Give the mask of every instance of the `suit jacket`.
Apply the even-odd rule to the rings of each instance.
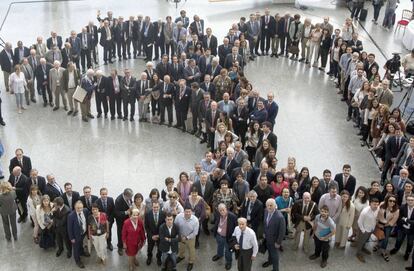
[[[69,76],[69,72],[66,68],[63,73],[62,79],[63,83],[63,88],[64,90],[68,90]],[[76,69],[72,72],[74,72],[75,86],[76,88],[80,83],[80,75],[79,70]]]
[[[395,175],[394,177],[393,175],[391,182],[393,185],[396,191],[403,190],[403,188],[401,189],[399,189],[399,184],[401,179],[399,175]],[[405,183],[408,181],[409,181],[408,177],[407,179],[401,181],[404,181],[401,183],[403,183],[402,187],[404,187]]]
[[[279,107],[276,102],[272,101],[274,102],[270,103],[270,105],[267,99],[264,103],[266,109],[268,113],[267,120],[268,121],[272,123],[273,125],[275,124],[275,120],[277,116],[279,108]]]
[[[220,64],[216,66],[215,70],[210,62],[209,66],[208,64],[206,70],[206,74],[209,74],[211,77],[211,82],[213,82],[213,79],[220,74],[220,72],[222,68],[222,66]]]
[[[207,112],[210,109],[211,105],[211,100],[206,104],[207,103],[203,100],[202,99],[199,103],[198,108],[198,117],[203,121],[205,120]]]
[[[231,53],[227,55],[224,62],[224,67],[227,69],[231,69],[229,68],[233,67],[234,61],[235,63],[233,55]],[[236,59],[236,60],[239,64],[240,67],[243,67],[244,62],[243,61],[243,57],[239,54],[237,54]]]
[[[259,180],[260,179],[258,179],[261,173],[260,170],[260,168],[256,168],[256,166],[253,170],[253,172],[252,181],[254,185],[253,186],[257,185]],[[268,181],[269,185],[272,179],[273,181],[274,176],[269,170],[266,174]]]
[[[71,44],[72,54],[76,56],[73,57],[80,57],[80,54],[82,46],[81,41],[79,37],[75,37],[73,40],[72,37],[70,37],[66,39],[66,42],[69,42]]]
[[[266,237],[267,245],[276,243],[280,245],[281,245],[286,232],[286,223],[282,214],[279,210],[275,210],[268,223],[267,222],[268,213],[267,208],[264,213],[264,233]]]
[[[269,140],[270,144],[275,150],[276,152],[277,150],[277,136],[271,131],[269,135],[267,136],[267,140]],[[263,141],[263,138],[264,136],[262,132],[259,137],[258,146],[261,146]]]
[[[158,44],[160,46],[164,46],[165,36],[164,38],[165,23],[163,22],[162,21],[160,25],[158,22],[158,21],[153,23],[154,27],[154,37],[156,44]],[[163,79],[163,77],[159,77],[162,79]]]
[[[12,73],[12,69],[14,65],[13,63],[14,55],[12,50],[10,51],[10,55],[11,59],[10,59],[5,50],[6,49],[3,49],[0,54],[0,63],[2,71],[5,71],[9,73]]]
[[[177,112],[178,110],[185,113],[186,112],[188,111],[191,97],[191,89],[188,87],[185,88],[184,93],[181,99],[180,98],[180,88],[178,87],[176,88],[175,101],[175,107]]]
[[[200,19],[200,27],[201,33],[199,30],[197,26],[197,23],[194,21],[190,24],[189,29],[191,29],[191,33],[194,34],[196,34],[199,38],[200,40],[204,35],[204,20],[202,19]]]
[[[178,79],[183,79],[184,77],[184,68],[183,64],[179,63],[177,63],[177,67],[174,66],[174,64],[171,64],[171,68],[170,73],[172,83],[173,82],[176,82],[180,80]]]
[[[149,23],[146,23],[144,20],[143,25],[141,32],[141,35],[145,44],[149,44],[154,43],[156,34],[155,28],[153,23],[149,22]],[[147,25],[148,24],[148,27],[147,36],[145,36],[145,32]]]
[[[52,201],[57,197],[62,196],[63,191],[60,190],[56,188],[52,185],[48,183],[46,185],[46,194],[49,195],[51,201]]]
[[[46,53],[45,58],[47,62],[48,63],[52,65],[53,65],[54,61],[56,61],[63,62],[63,58],[62,54],[60,50],[55,53],[53,50],[51,50]]]
[[[97,82],[96,90],[95,88],[96,94],[104,95],[105,96],[107,95],[107,91],[106,88],[108,84],[107,83],[108,78],[104,76],[102,76],[100,81],[98,84],[98,79],[99,78],[95,77],[95,81]]]
[[[32,56],[30,56],[28,57],[28,61],[31,66],[33,70],[34,73],[36,70],[36,69],[40,63],[40,56],[37,55],[34,57],[35,61],[34,61]]]
[[[69,205],[69,201],[66,193],[63,193],[62,197],[66,206],[68,206],[72,211],[74,208],[75,204],[80,198],[80,196],[78,192],[74,191],[72,191],[72,198],[71,205]]]
[[[245,105],[244,107],[240,109],[240,110],[236,107],[233,112],[233,115],[231,116],[233,120],[233,125],[235,129],[245,127],[245,132],[247,132],[247,123],[249,116],[248,108]]]
[[[408,153],[409,147],[409,143],[407,142],[405,142],[402,147],[401,147],[399,152],[396,158],[396,159],[395,163],[397,167],[396,168],[397,170],[401,168],[403,168],[402,167],[406,161],[406,160]]]
[[[227,169],[225,169],[226,162],[227,162],[227,158],[225,155],[223,158],[222,156],[219,167],[220,169],[224,169],[226,170],[227,175],[230,176],[231,176],[233,170],[241,165],[239,165],[239,164],[234,158],[232,159],[227,167]]]
[[[180,16],[175,19],[175,23],[182,22],[183,26],[183,28],[187,28],[188,27],[190,23],[189,21],[189,17],[182,17]]]
[[[264,16],[261,16],[261,30],[262,34],[266,34],[272,36],[275,34],[276,28],[275,30],[276,24],[276,22],[274,17],[270,15],[269,16],[267,23],[266,22],[266,15],[262,15]]]
[[[209,132],[210,132],[210,128],[216,128],[217,123],[219,118],[220,113],[221,112],[217,109],[214,116],[214,119],[212,119],[212,110],[210,109],[208,110],[207,111],[205,117],[206,130]]]
[[[250,97],[248,98],[248,102],[247,106],[249,110],[249,113],[251,113],[256,110],[257,110],[257,105],[258,101],[262,101],[265,102],[265,100],[261,97],[256,98],[252,97]]]
[[[398,140],[396,136],[391,136],[386,143],[385,150],[385,161],[391,160],[391,158],[395,158],[397,157],[400,150],[404,144],[405,143],[407,142],[407,139],[401,135],[400,140]],[[398,141],[401,141],[400,142],[398,147]]]
[[[344,184],[343,175],[342,173],[338,173],[340,174],[336,174],[334,179],[338,184],[339,192],[345,189],[345,190],[349,191],[351,198],[355,191],[356,182],[356,178],[355,177],[351,175],[349,176],[346,184]]]
[[[88,50],[92,50],[94,46],[92,35],[90,33],[86,33],[86,49]],[[77,36],[80,40],[81,49],[84,49],[84,37],[83,33],[78,33]]]
[[[233,233],[235,228],[237,225],[237,216],[233,213],[229,211],[228,210],[227,217],[227,225],[226,238],[227,242],[229,241],[232,236]],[[214,212],[214,218],[215,224],[213,228],[211,229],[214,234],[215,237],[218,233],[219,224],[220,220],[220,215],[218,212]]]
[[[217,37],[213,35],[210,36],[210,42],[208,45],[208,36],[206,35],[202,38],[203,48],[212,50],[211,51],[211,54],[215,56],[217,56],[217,48],[218,44]]]
[[[18,159],[15,157],[10,160],[9,169],[9,173],[11,174],[14,168],[14,167],[18,166],[21,167],[22,171],[22,173],[26,176],[30,176],[30,172],[32,169],[31,159],[27,156],[23,155],[22,162],[23,162],[23,166],[19,163]]]
[[[208,85],[208,86],[207,88],[207,84],[204,82],[200,84],[200,88],[201,88],[206,92],[210,93],[211,100],[215,100],[215,96],[216,90],[215,83],[214,85],[211,81]]]
[[[320,179],[319,187],[321,190],[322,194],[330,192],[329,191],[329,186],[334,185],[336,186],[337,190],[338,191],[342,191],[340,190],[339,189],[339,185],[337,181],[335,180],[330,180],[327,186],[326,183],[323,179]]]
[[[82,241],[82,238],[84,233],[82,233],[82,229],[79,224],[78,216],[76,212],[77,211],[72,211],[68,216],[68,222],[67,220],[68,228],[68,234],[69,240],[74,240],[78,242]],[[85,219],[84,223],[87,223],[88,219],[88,211],[87,209],[83,209],[83,214],[84,212]],[[88,228],[86,224],[86,233]]]
[[[219,59],[220,57],[219,64],[224,68],[225,60],[228,54],[231,54],[231,47],[229,44],[226,48],[223,44],[218,47],[218,53]]]
[[[71,214],[71,210],[68,206],[64,205],[63,206],[61,210],[59,209],[53,212],[53,224],[55,228],[55,231],[66,234],[67,230],[67,219],[70,212]]]
[[[46,190],[46,182],[45,178],[41,176],[37,176],[36,183],[42,195],[45,194]],[[29,182],[28,186],[31,187],[31,185],[34,185],[34,183],[32,179],[30,178],[28,178],[28,182]]]
[[[112,98],[116,96],[113,82],[113,79],[110,75],[108,78],[107,76],[106,85],[107,83],[105,90],[106,88],[107,93],[106,94],[107,96]],[[119,96],[121,92],[121,87],[120,87],[123,77],[119,75],[117,75],[119,84],[119,90],[120,92],[118,94]]]
[[[72,49],[65,50],[67,49],[63,48],[61,51],[62,58],[62,62],[61,65],[63,68],[67,68],[68,62],[72,60]]]
[[[212,180],[207,180],[205,187],[204,196],[202,193],[201,185],[200,181],[196,181],[193,185],[197,190],[198,191],[198,195],[202,197],[206,203],[211,205],[213,200],[214,188],[213,183],[210,181]]]
[[[35,75],[38,89],[39,88],[43,88],[42,87],[43,82],[46,82],[48,85],[49,83],[49,72],[52,67],[49,63],[45,64],[45,70],[43,70],[42,65],[38,65],[35,71]]]
[[[211,55],[208,57],[204,55],[201,55],[198,60],[198,66],[200,70],[201,74],[201,79],[204,80],[204,77],[206,73],[207,67],[207,60],[209,60],[209,64],[211,63],[214,56],[212,55]]]
[[[155,223],[153,211],[151,210],[145,214],[144,224],[146,233],[149,240],[151,240],[153,235],[158,235],[159,233],[160,226],[164,223],[165,223],[165,214],[160,210],[159,209],[158,215],[158,219],[157,224]]]
[[[198,95],[197,92],[192,90],[191,99],[191,108],[192,112],[196,112],[192,114],[197,114],[198,112],[200,102],[204,101],[203,100],[204,95],[204,91],[200,88],[198,91]]]
[[[47,51],[48,50],[46,45],[47,44],[43,43],[40,44],[37,43],[33,45],[33,47],[36,51],[36,55],[40,57],[44,57]]]
[[[252,121],[256,121],[260,124],[262,124],[267,119],[267,115],[268,115],[266,110],[265,108],[261,110],[257,109],[252,112],[250,116],[250,120]]]
[[[111,36],[110,37],[108,41],[107,32],[105,28],[106,27],[100,27],[97,31],[101,33],[99,44],[103,47],[106,48],[110,46],[111,46],[112,42],[114,38],[114,34],[112,28],[108,26],[108,30]]]
[[[91,195],[91,203],[88,207],[85,196],[80,196],[79,200],[83,203],[84,208],[86,208],[89,212],[90,214],[91,212],[92,204],[96,202],[98,199],[98,197],[94,195]]]
[[[245,177],[245,179],[249,184],[250,189],[252,189],[256,184],[256,179],[254,179],[255,175],[256,175],[255,171],[256,170],[252,168],[252,169],[244,173]],[[239,167],[234,169],[233,170],[230,176],[233,184],[236,180],[236,176],[242,169],[243,168]],[[243,175],[243,172],[242,173]]]
[[[59,49],[61,49],[63,44],[62,39],[62,37],[61,36],[57,36],[56,38],[57,44],[56,44]],[[50,51],[52,47],[52,37],[49,37],[46,42],[47,47]]]
[[[400,207],[399,218],[397,222],[397,224],[400,228],[404,226],[402,225],[409,225],[410,227],[409,232],[410,234],[414,234],[414,212],[412,212],[410,217],[408,217],[408,206],[409,205],[405,204]],[[404,221],[406,217],[406,219],[408,220]]]
[[[311,221],[313,221],[315,217],[319,212],[318,210],[318,206],[314,201],[310,201],[307,208],[306,213],[302,213],[304,212],[303,208],[304,206],[302,198],[293,204],[291,212],[291,218],[292,222],[295,226],[296,227],[300,222],[304,221],[303,218],[305,216],[309,216],[311,217]],[[305,223],[306,229],[311,229],[312,225],[306,222]]]
[[[21,58],[19,53],[19,49],[17,46],[14,50],[14,57],[13,62],[14,60],[14,65],[20,64],[22,62],[23,58]],[[23,49],[23,57],[27,57],[30,55],[30,51],[29,48],[24,46]]]
[[[179,229],[174,223],[171,229],[171,235],[169,232],[167,225],[164,223],[160,226],[159,231],[159,235],[160,241],[158,247],[161,252],[166,253],[171,250],[174,253],[178,253],[179,234]],[[166,239],[164,238],[169,238],[172,240],[170,241],[164,240]]]
[[[16,195],[18,199],[26,201],[29,194],[30,184],[30,183],[27,177],[23,174],[22,174],[18,177],[18,181],[16,183],[16,179],[14,175],[10,175],[8,180],[11,185],[15,188]]]
[[[128,217],[129,216],[125,214],[125,211],[128,211],[130,207],[124,199],[123,196],[123,194],[121,194],[116,198],[115,203],[115,207],[114,211],[115,215],[115,219],[116,219],[118,224],[118,220],[119,221],[123,223]]]
[[[144,83],[143,88],[142,86],[143,80],[138,80],[136,83],[136,96],[138,100],[140,97],[141,96],[146,96],[150,94],[150,89],[149,91],[150,85],[150,80],[146,80]]]
[[[98,29],[96,25],[93,25],[91,28],[88,24],[88,26],[86,26],[87,31],[90,35],[91,33],[92,45],[94,48],[98,43]],[[93,34],[92,32],[93,30]]]
[[[256,199],[256,200],[253,204],[250,215],[250,219],[248,219],[248,224],[252,226],[251,227],[252,229],[257,230],[260,224],[263,220],[264,208],[263,204],[260,200]],[[242,204],[241,213],[241,217],[247,218],[248,211],[249,207],[251,201],[249,199],[245,199],[243,203]]]
[[[193,69],[193,70],[189,67],[191,66],[188,66],[184,68],[184,79],[186,79],[188,85],[192,83],[193,82],[200,82],[201,73],[199,68],[196,65]],[[188,78],[191,76],[193,76],[193,78],[191,79]],[[193,71],[194,69],[194,73]]]
[[[137,84],[135,77],[131,76],[130,79],[129,84],[127,84],[126,76],[125,78],[124,76],[120,82],[120,88],[122,99],[125,99],[131,101],[135,101],[135,98],[137,94],[137,87],[136,82]]]
[[[353,47],[352,50],[353,48],[353,52],[361,52],[363,49],[362,42],[363,41],[359,40],[354,41],[352,38],[351,40],[349,40],[347,45],[350,46],[348,47]],[[355,49],[353,46],[357,47]]]
[[[21,67],[21,71],[23,72],[25,76],[26,82],[29,80],[33,80],[32,83],[34,80],[34,73],[32,67],[31,68],[30,64],[21,64],[20,67]]]
[[[115,211],[114,213],[115,207],[115,203],[113,198],[111,197],[107,197],[106,202],[107,203],[106,210],[105,210],[102,202],[102,198],[98,198],[95,202],[98,206],[100,212],[104,212],[107,216],[108,221],[110,224],[114,223]]]
[[[54,68],[52,68],[49,72],[49,85],[52,92],[54,92],[57,87],[57,82],[59,79],[60,85],[60,87],[63,88],[63,74],[65,70],[66,69],[61,67],[57,70]]]
[[[125,22],[121,23],[123,24],[119,23],[111,29],[113,30],[114,35],[114,41],[117,43],[121,43],[126,41]]]

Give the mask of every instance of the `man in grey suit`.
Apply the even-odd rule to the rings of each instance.
[[[65,70],[65,69],[60,66],[61,64],[60,62],[56,60],[53,64],[53,68],[49,71],[49,85],[52,93],[54,93],[55,97],[55,106],[52,111],[54,111],[58,110],[60,105],[60,95],[62,98],[65,111],[67,111],[67,102],[65,90],[63,88],[63,74]]]
[[[227,55],[224,62],[224,68],[228,69],[228,70],[232,68],[235,63],[237,62],[239,67],[243,68],[243,59],[241,55],[239,53],[239,48],[235,46],[233,46],[232,49],[232,53]]]
[[[184,69],[184,79],[186,80],[187,84],[187,85],[191,85],[194,81],[195,82],[199,83],[201,75],[201,74],[200,70],[198,66],[196,66],[196,63],[194,59],[189,59],[188,62],[188,67],[187,65]]]
[[[192,129],[191,134],[196,134],[194,135],[198,136],[201,134],[201,122],[202,116],[199,116],[199,104],[201,100],[202,102],[204,95],[204,91],[202,90],[197,82],[193,82],[191,85],[192,93],[191,98],[191,102],[190,107],[191,105],[193,131]]]
[[[21,70],[25,76],[27,87],[26,91],[25,92],[25,97],[27,105],[31,104],[30,103],[30,100],[33,102],[36,103],[34,89],[34,73],[32,68],[30,64],[29,63],[27,58],[23,58],[23,60],[21,66]],[[29,93],[30,95],[30,99],[29,98]]]
[[[208,177],[208,173],[204,172],[202,172],[199,180],[194,183],[193,186],[197,189],[198,193],[210,207],[210,211],[212,208],[212,204],[214,191],[214,186],[212,182]],[[210,233],[208,229],[208,222],[209,218],[203,220],[202,225],[203,230],[206,235],[209,235]]]
[[[246,161],[248,160],[248,156],[247,152],[242,149],[242,143],[239,141],[238,141],[234,143],[234,151],[235,149],[234,157],[235,161],[240,165],[242,165],[244,161]]]
[[[339,187],[337,182],[331,178],[332,175],[330,170],[329,169],[325,169],[323,172],[323,178],[321,179],[320,180],[319,188],[321,189],[323,195],[324,194],[329,192],[329,188],[331,184],[335,185],[337,189],[337,191],[339,191]]]
[[[260,27],[258,21],[256,21],[256,18],[254,14],[250,14],[250,19],[247,23],[247,34],[249,42],[251,56],[256,57],[256,54],[254,54],[254,47],[255,49],[257,42],[258,44],[258,40],[260,32]]]
[[[37,43],[32,47],[35,49],[36,55],[38,55],[40,57],[44,57],[46,53],[48,50],[45,43],[43,43],[43,39],[40,35],[38,38],[37,36]]]
[[[414,149],[414,137],[410,137],[409,142],[404,143],[400,150],[394,163],[394,171],[396,175],[398,171],[398,170],[406,166],[408,167],[409,163],[408,165],[407,163],[409,159],[408,158],[411,153]]]
[[[404,186],[407,181],[409,181],[408,177],[409,175],[409,173],[407,169],[404,168],[399,171],[399,175],[396,175],[392,177],[392,183],[396,191],[396,193],[397,195],[397,192],[402,191],[404,190]]]
[[[279,271],[279,253],[278,251],[281,246],[284,237],[286,232],[286,226],[284,218],[280,211],[277,209],[275,200],[271,198],[266,201],[266,209],[264,215],[264,236],[266,240],[266,245],[269,255],[268,254],[268,260],[261,266],[265,268],[273,264],[273,271]]]
[[[164,41],[165,51],[167,55],[168,56],[172,58],[172,57],[175,53],[175,49],[173,35],[174,30],[176,26],[175,27],[175,23],[172,22],[172,18],[171,16],[167,16],[166,19],[166,21],[164,29]],[[171,51],[171,56],[170,54]]]
[[[62,63],[62,59],[63,60],[61,52],[57,46],[53,46],[51,50],[46,53],[45,56],[47,63],[53,65],[54,61],[60,61],[58,62]]]

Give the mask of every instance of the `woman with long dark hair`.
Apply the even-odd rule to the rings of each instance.
[[[250,122],[246,136],[247,136],[246,146],[246,150],[248,154],[249,160],[250,162],[254,162],[255,155],[257,150],[259,139],[262,132],[261,132],[259,123],[256,121],[252,121],[254,122]]]
[[[351,201],[351,196],[347,190],[344,190],[340,193],[342,201],[342,208],[337,226],[335,238],[335,247],[343,249],[345,248],[349,233],[352,225],[355,218],[355,207]]]
[[[380,208],[378,214],[378,220],[377,227],[384,232],[384,239],[379,241],[379,246],[381,254],[385,261],[389,262],[389,253],[387,250],[388,241],[391,234],[392,230],[396,224],[399,217],[399,207],[397,203],[397,197],[394,195],[388,195],[380,205]]]
[[[354,198],[353,203],[355,207],[354,219],[353,221],[352,230],[352,236],[347,239],[352,242],[356,239],[355,238],[360,230],[357,222],[359,218],[360,213],[365,207],[369,206],[369,201],[368,190],[363,186],[359,186],[356,191],[354,195]]]

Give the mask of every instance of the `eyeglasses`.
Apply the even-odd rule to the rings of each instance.
[[[395,203],[397,201],[395,200],[389,199],[388,202],[392,202]]]

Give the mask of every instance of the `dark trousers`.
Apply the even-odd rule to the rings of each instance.
[[[114,117],[115,115],[115,111],[116,111],[118,116],[122,117],[122,99],[120,94],[119,93],[112,96],[110,96],[109,104],[111,117]]]
[[[380,13],[380,11],[382,7],[381,5],[373,5],[374,11],[373,17],[375,21],[377,21]]]
[[[159,41],[155,42],[155,58],[158,59],[159,59],[160,54],[161,52],[161,56],[164,55],[165,51],[164,44],[162,41]]]
[[[3,121],[2,113],[1,108],[2,101],[0,97],[0,122]]]
[[[268,252],[268,262],[272,263],[273,268],[272,271],[279,271],[279,254],[278,250],[275,246],[275,244],[271,242],[267,242],[266,245]]]
[[[386,180],[387,176],[387,174],[393,163],[392,163],[390,159],[386,159],[382,170],[381,179],[381,183],[382,183]]]
[[[52,93],[49,87],[49,85],[43,85],[39,84],[38,86],[38,90],[40,90],[43,98],[44,103],[48,103],[48,100],[51,104],[53,102],[52,97]]]
[[[138,54],[140,56],[142,54],[142,50],[143,44],[142,38],[137,38],[139,39],[135,40],[133,44],[135,44],[134,49],[134,56]],[[144,51],[145,53],[145,50]]]
[[[362,133],[363,138],[362,139],[363,141],[367,141],[368,138],[370,133],[370,129],[372,121],[371,119],[368,119],[368,123],[367,125],[363,124],[362,125],[361,131]]]
[[[250,54],[253,55],[254,53],[254,48],[256,47],[256,43],[258,43],[258,41],[256,41],[252,38],[250,38],[249,41],[250,49],[249,47],[250,51]]]
[[[208,143],[211,149],[211,151],[214,151],[214,139],[215,133],[210,131],[208,131],[207,134]]]
[[[280,35],[280,47],[281,49],[280,54],[288,54],[288,49],[289,45],[288,38],[288,33],[287,33]]]
[[[235,124],[236,124],[234,130],[235,134],[238,136],[241,141],[243,147],[245,145],[247,128],[247,122],[243,121],[236,121]]]
[[[252,262],[251,258],[253,253],[253,249],[251,249],[245,250],[241,249],[237,260],[237,265],[238,271],[249,271],[251,270]]]
[[[372,233],[373,232],[366,232],[362,233],[362,231],[357,237],[356,241],[357,243],[356,248],[357,246],[357,255],[360,255],[365,245],[369,239]]]
[[[350,80],[350,76],[349,75],[345,82],[343,93],[343,98],[347,100],[348,100],[348,88]]]
[[[258,54],[259,45],[261,37],[260,34],[257,41],[258,42],[256,42],[254,47],[256,55],[257,54]]]
[[[103,58],[105,62],[111,62],[112,60],[111,61],[112,53],[112,46],[109,44],[103,47],[103,49],[104,53]]]
[[[185,122],[187,118],[187,113],[186,109],[184,112],[182,109],[178,108],[176,108],[176,115],[177,125],[178,127],[182,127],[183,130],[186,130],[186,126]]]
[[[112,227],[114,222],[112,221],[113,222],[108,222],[109,224],[109,230],[108,234],[107,243],[108,245],[112,243]]]
[[[253,162],[254,160],[257,149],[257,148],[252,147],[248,146],[246,146],[246,150],[248,154],[248,157],[250,158],[248,158],[250,162]]]
[[[97,109],[98,114],[102,114],[102,106],[103,108],[105,116],[108,112],[108,104],[107,97],[105,93],[101,93],[95,92],[96,109]]]
[[[83,240],[85,236],[85,235],[86,234],[82,235],[80,239],[75,239],[75,243],[72,244],[73,251],[73,255],[76,263],[79,263],[81,261],[80,256],[83,255],[84,255],[83,242]]]
[[[261,51],[263,54],[265,51],[267,54],[270,48],[270,43],[271,37],[270,33],[266,32],[262,32],[261,37],[260,45]]]
[[[56,229],[55,232],[55,238],[58,246],[58,250],[63,251],[63,245],[65,245],[67,252],[70,253],[72,252],[72,246],[67,234],[66,228],[62,228],[64,229]]]
[[[128,116],[128,105],[130,105],[130,107],[131,111],[130,116],[132,119],[135,113],[135,98],[129,98],[127,99],[123,99],[123,114],[124,118],[127,118]]]
[[[14,214],[6,215],[1,215],[2,219],[3,227],[5,234],[5,236],[7,240],[11,240],[12,234],[14,238],[17,238],[17,232],[16,217],[16,213],[12,213]]]
[[[167,109],[168,121],[168,122],[170,125],[173,121],[172,102],[168,102],[161,100],[160,103],[160,122],[165,122],[165,109]]]
[[[123,41],[118,41],[116,42],[117,48],[117,54],[120,59],[123,55],[123,57],[126,58],[126,42],[122,40]]]
[[[27,195],[26,197],[22,196],[17,196],[18,202],[19,200],[19,205],[21,205],[21,208],[18,208],[18,212],[20,217],[23,219],[25,219],[26,218],[28,213],[27,206]]]
[[[129,59],[131,56],[131,45],[135,48],[134,42],[132,38],[130,38],[126,40],[126,54],[127,52]],[[133,51],[135,57],[135,49],[134,48],[133,50]]]
[[[399,227],[398,232],[397,238],[395,246],[395,249],[399,250],[406,237],[407,237],[407,243],[406,247],[405,254],[408,255],[411,253],[413,247],[414,235],[414,234],[413,234],[409,232],[411,230],[408,230],[403,227]]]
[[[327,261],[327,260],[329,256],[329,251],[330,247],[329,245],[329,241],[322,241],[318,238],[315,235],[314,237],[315,250],[314,254],[319,257],[322,253],[322,261]]]
[[[361,6],[359,4],[358,6],[354,6],[352,9],[351,14],[351,18],[358,18],[359,14],[361,10]]]
[[[92,55],[93,61],[96,65],[98,63],[97,54],[97,49],[96,45],[94,45],[92,51]]]
[[[81,70],[80,63],[80,55],[75,56],[77,57],[73,56],[72,57],[72,61],[76,66],[78,70]]]
[[[170,43],[166,43],[164,44],[165,48],[165,52],[169,57],[170,59],[170,51],[171,53],[171,58],[175,53],[174,46],[174,42],[172,41],[168,42]]]
[[[191,113],[192,111],[192,127],[195,132],[201,131],[201,121],[199,117],[197,108],[192,108]]]
[[[118,241],[117,245],[118,249],[122,249],[123,247],[122,234],[122,230],[123,224],[126,219],[116,219],[117,231],[117,235]]]
[[[115,41],[111,41],[111,45],[110,43],[111,48],[111,52],[110,56],[113,58],[117,57],[116,56],[116,43]]]
[[[329,48],[325,48],[321,47],[320,50],[321,63],[321,67],[325,68],[327,63],[329,51]]]
[[[153,46],[154,45],[148,46],[148,45],[152,43],[148,42],[144,42],[144,48],[145,46],[144,50],[146,55],[146,57],[148,60],[152,60]]]
[[[81,49],[81,55],[80,53],[81,61],[82,71],[85,71],[85,61],[88,69],[92,67],[91,62],[91,51],[88,49]]]
[[[337,61],[333,60],[332,59],[330,71],[335,78],[338,78],[339,76],[339,65]]]
[[[154,246],[157,246],[156,258],[159,259],[161,259],[161,251],[159,249],[159,241],[155,241],[151,239],[153,238],[147,238],[148,243],[147,250],[147,257],[152,259]]]
[[[155,115],[159,116],[160,114],[160,101],[159,99],[155,100],[153,97],[151,100],[151,106],[152,116],[156,116]]]

